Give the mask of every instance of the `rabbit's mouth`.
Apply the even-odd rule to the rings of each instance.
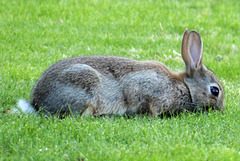
[[[198,111],[203,112],[208,112],[218,110],[216,111],[221,111],[221,107],[217,106],[219,105],[209,103],[206,105],[207,104],[200,106],[198,106]]]
[[[207,112],[215,110],[221,111],[222,109],[222,108],[213,103],[208,103],[207,105],[203,103],[204,104],[190,103],[189,104],[184,106],[184,108],[186,111],[193,112]]]

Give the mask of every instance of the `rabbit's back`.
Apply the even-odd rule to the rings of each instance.
[[[91,66],[92,68],[96,70],[103,75],[117,78],[117,79],[131,72],[147,70],[151,69],[160,70],[160,72],[165,72],[165,73],[169,72],[169,69],[163,64],[159,62],[155,61],[139,61],[127,58],[114,56],[104,56],[100,55],[98,56],[87,56],[75,57],[63,60],[60,61],[54,64],[45,71],[45,72],[48,76],[48,72],[51,71],[55,73],[57,73],[62,70],[67,68],[75,64],[83,64]]]

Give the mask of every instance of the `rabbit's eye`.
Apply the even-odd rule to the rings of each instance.
[[[210,87],[210,88],[212,95],[216,96],[216,98],[219,94],[219,89],[217,87],[213,86]]]

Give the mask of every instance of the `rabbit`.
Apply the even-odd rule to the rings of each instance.
[[[205,111],[210,109],[217,110],[222,110],[224,107],[224,93],[223,88],[217,77],[213,72],[203,65],[202,61],[203,45],[200,35],[194,30],[190,31],[186,29],[183,36],[181,50],[181,55],[186,67],[186,71],[178,73],[174,73],[163,64],[156,61],[139,61],[127,58],[112,56],[84,56],[69,58],[58,62],[49,67],[41,76],[36,83],[32,90],[31,101],[21,100],[18,103],[19,108],[26,113],[35,113],[39,111],[53,115],[60,113],[61,115],[68,114],[79,115],[83,116],[88,115],[98,116],[107,115],[129,115],[146,114],[152,116],[160,116],[163,114],[178,114],[184,111]]]

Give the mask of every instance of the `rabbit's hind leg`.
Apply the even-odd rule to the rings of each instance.
[[[65,113],[67,114],[71,111],[74,115],[76,114],[80,114],[88,108],[87,104],[92,98],[94,96],[95,90],[100,80],[98,75],[100,74],[94,69],[87,65],[81,64],[74,64],[63,70],[58,76],[58,80],[55,84],[53,88],[54,88],[45,101],[47,111],[52,111],[49,113],[55,113],[60,110],[62,112],[60,113]]]
[[[68,68],[62,71],[61,76],[61,81],[67,84],[72,86],[72,85],[76,87],[84,90],[87,92],[91,92],[90,90],[96,86],[99,82],[100,80],[99,75],[100,75],[96,70],[89,66],[84,64],[76,64],[72,65]]]

